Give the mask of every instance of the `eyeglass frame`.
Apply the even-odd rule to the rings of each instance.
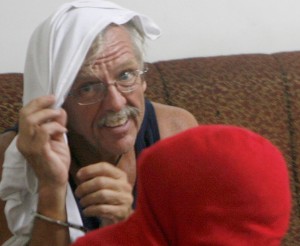
[[[95,100],[94,102],[84,103],[79,102],[78,100],[80,92],[79,91],[84,87],[77,88],[70,91],[67,95],[67,97],[71,96],[74,97],[77,102],[78,105],[83,106],[93,105],[94,104],[99,103],[103,100],[106,95],[108,87],[112,85],[115,86],[118,91],[119,92],[123,94],[128,94],[136,90],[136,87],[133,88],[127,91],[123,91],[118,88],[118,85],[119,79],[113,80],[115,81],[105,83],[103,82],[99,79],[99,82],[97,83],[91,84],[88,86],[96,86],[103,85],[104,90],[102,90],[103,96],[104,97],[98,97],[98,99],[97,100],[95,96]],[[138,69],[132,71],[128,71],[128,72],[133,73],[135,78],[133,83],[131,86],[131,87],[137,85],[138,82],[137,81],[140,76],[145,74],[149,70],[148,67],[147,67],[142,70]],[[99,89],[99,91],[98,94],[100,91]]]

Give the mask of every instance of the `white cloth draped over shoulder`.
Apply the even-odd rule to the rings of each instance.
[[[57,108],[61,107],[68,92],[82,64],[90,46],[97,34],[110,24],[113,23],[121,25],[132,19],[136,26],[147,38],[154,39],[160,36],[160,29],[152,20],[145,16],[119,6],[111,2],[103,0],[82,0],[64,4],[53,14],[40,25],[37,28],[34,32],[29,43],[24,73],[24,90],[23,103],[24,105],[35,98],[43,95],[54,94],[57,100],[55,106]],[[17,246],[25,245],[29,240],[34,218],[31,212],[36,209],[38,196],[37,191],[38,182],[33,171],[16,147],[16,137],[10,145],[5,154],[5,160],[3,166],[3,172],[0,187],[0,195],[1,199],[6,201],[5,212],[9,228],[14,236],[3,245]],[[67,207],[68,221],[74,223],[82,225],[82,221],[74,198],[69,185],[67,195]],[[79,231],[70,228],[71,241],[73,241],[83,234]]]

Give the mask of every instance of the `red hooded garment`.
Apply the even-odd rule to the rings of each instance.
[[[129,219],[123,222],[91,232],[76,241],[74,246],[91,246],[95,245],[120,246],[157,246],[169,245],[188,246],[198,245],[221,246],[279,246],[288,228],[291,203],[291,197],[286,163],[280,151],[266,139],[248,130],[234,126],[214,125],[207,125],[194,128],[159,142],[144,151],[138,161],[138,192],[137,209]]]

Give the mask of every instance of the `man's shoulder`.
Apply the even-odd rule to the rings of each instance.
[[[194,116],[188,111],[185,109],[173,106],[158,103],[152,102],[152,103],[154,107],[157,118],[158,125],[159,127],[160,135],[162,139],[168,137],[185,130],[189,128],[194,127],[198,125],[198,123]]]

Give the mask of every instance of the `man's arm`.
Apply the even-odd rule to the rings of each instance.
[[[9,131],[11,132],[7,132],[0,135],[0,179],[1,181],[2,174],[2,170],[4,159],[4,154],[9,145],[12,141],[16,134],[14,131]],[[0,222],[1,220],[0,227],[0,245],[1,245],[11,237],[12,237],[12,235],[8,228],[4,212],[5,202],[0,199]]]
[[[34,100],[21,110],[19,122],[19,133],[17,141],[17,147],[31,165],[39,181],[39,194],[37,212],[43,215],[57,220],[66,221],[66,203],[65,199],[68,181],[68,174],[70,162],[70,155],[68,146],[64,139],[63,135],[66,131],[65,127],[66,121],[66,113],[62,110],[55,110],[50,108],[54,101],[54,97],[47,96]],[[35,218],[29,245],[69,245],[70,240],[68,228],[37,218]],[[1,244],[9,239],[12,235],[8,229],[4,213],[4,209],[5,203],[1,201],[0,206]],[[1,173],[5,151],[16,134],[10,132],[1,135],[0,155]],[[31,211],[23,211],[26,213],[31,213]]]
[[[34,224],[29,245],[32,246],[49,245],[59,245],[64,246],[70,244],[70,240],[68,227],[65,227],[39,218],[35,218]],[[56,188],[55,193],[50,187],[43,190],[39,188],[39,198],[37,212],[42,215],[52,219],[59,220],[65,222],[67,221],[66,210],[65,198],[66,194],[66,189],[61,189],[59,192]]]
[[[69,232],[67,227],[64,227],[54,224],[39,219],[35,219],[32,235],[32,240],[29,245],[45,245],[46,241],[50,245],[58,245],[56,241],[50,241],[59,238],[61,245],[69,245]],[[41,191],[39,197],[38,211],[42,214],[46,216],[64,221],[66,221],[65,200],[65,196],[64,191],[60,192],[54,192],[51,186],[49,189]],[[0,200],[0,232],[0,245],[4,244],[7,240],[13,236],[8,227],[5,215],[4,213],[5,203],[4,201]],[[0,177],[2,177],[2,168],[4,161],[4,155],[6,150],[16,135],[16,132],[10,131],[0,135]]]
[[[66,111],[59,109],[53,109],[52,106],[56,99],[52,96],[44,96],[31,101],[20,111],[19,124],[19,132],[17,142],[17,147],[26,159],[28,163],[34,171],[38,181],[38,201],[37,212],[42,215],[56,220],[67,221],[66,208],[66,196],[68,181],[68,176],[70,164],[70,155],[69,148],[64,138],[66,121]],[[29,243],[30,246],[39,245],[49,245],[64,246],[69,244],[69,237],[68,228],[44,220],[39,218],[35,218],[34,225],[32,230],[31,239]]]

